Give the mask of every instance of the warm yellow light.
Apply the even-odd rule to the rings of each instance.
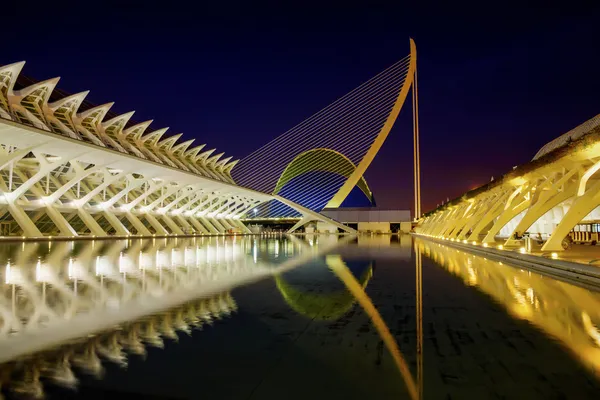
[[[503,245],[499,245],[496,247],[500,250],[503,250]]]
[[[488,244],[487,243],[483,243],[483,247],[487,248],[488,246]]]
[[[478,243],[475,241],[473,241],[472,244],[475,245]]]
[[[465,239],[464,241],[463,239],[463,243],[466,244],[469,242]]]
[[[558,254],[556,252],[552,252],[554,253],[551,253],[551,257],[552,259],[556,259],[558,258]]]
[[[525,254],[526,250],[525,247],[521,247],[519,251],[521,252],[519,253]]]

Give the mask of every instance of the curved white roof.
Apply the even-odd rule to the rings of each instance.
[[[573,129],[549,142],[540,149],[533,158],[532,161],[537,159],[551,152],[556,149],[561,147],[565,145],[570,141],[576,140],[590,132],[593,129],[600,125],[600,114],[599,114],[585,122]]]

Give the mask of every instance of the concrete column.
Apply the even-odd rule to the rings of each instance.
[[[97,222],[90,213],[80,207],[77,211],[79,216],[84,223],[91,232],[92,235],[101,236],[108,236],[107,232],[103,230],[103,229]]]
[[[208,234],[209,232],[206,227],[205,227],[193,217],[190,217],[189,220],[194,227],[196,227],[197,230],[202,233]]]
[[[139,235],[144,235],[149,236],[152,234],[151,233],[146,227],[139,219],[139,218],[130,212],[126,212],[125,215],[129,222],[134,226],[137,231]]]
[[[180,224],[181,227],[182,225],[184,232],[184,234],[186,234],[190,231],[194,229],[193,228],[189,222],[184,218],[180,215],[175,215],[172,219]]]
[[[219,233],[225,233],[226,229],[216,218],[205,218],[209,221],[210,221],[213,226],[217,229]]]
[[[116,231],[117,236],[118,235],[129,235],[130,233],[127,229],[117,217],[112,213],[108,211],[104,211],[102,214],[104,215],[107,220],[113,227]]]
[[[175,233],[176,234],[184,234],[183,230],[168,216],[166,215],[161,215],[161,218],[171,230],[171,232]]]
[[[169,234],[168,233],[167,231],[154,216],[148,213],[147,212],[144,216],[156,231],[156,234],[165,235]]]
[[[198,218],[202,223],[210,232],[210,233],[217,234],[220,232],[213,226],[211,222],[209,222],[206,218],[202,217],[198,217]]]
[[[8,209],[11,215],[23,231],[24,236],[31,237],[43,237],[43,235],[27,215],[24,210],[17,206],[15,206],[12,202],[8,204]]]
[[[62,236],[78,236],[77,232],[74,229],[62,215],[58,210],[51,206],[46,206],[46,212],[50,218],[59,229]]]

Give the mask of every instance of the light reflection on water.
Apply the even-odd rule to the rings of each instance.
[[[93,375],[101,376],[103,370],[99,356],[119,365],[126,365],[127,361],[124,351],[136,354],[146,354],[145,346],[163,347],[163,339],[177,340],[177,331],[189,334],[192,330],[230,313],[237,308],[229,290],[293,267],[299,262],[310,259],[323,249],[336,245],[337,237],[313,239],[313,246],[304,246],[301,241],[280,237],[264,240],[253,237],[207,237],[203,238],[65,242],[31,242],[5,245],[0,248],[0,281],[2,285],[0,296],[0,362],[4,363],[2,373],[4,388],[10,380],[12,392],[36,396],[44,395],[40,378],[45,377],[64,386],[75,386],[78,381],[70,367],[76,366]]]
[[[414,239],[416,250],[435,261],[438,265],[462,279],[465,285],[474,287],[490,296],[501,305],[515,318],[526,320],[543,330],[544,333],[558,341],[594,374],[600,379],[600,293],[590,291],[586,289],[523,269],[506,265],[501,262],[487,259],[422,239]]]
[[[505,265],[430,242],[405,236],[361,236],[357,238],[306,235],[297,237],[235,237],[77,242],[26,243],[0,246],[1,283],[0,319],[0,383],[13,393],[40,396],[44,394],[43,380],[67,387],[76,387],[79,373],[102,378],[105,363],[127,366],[128,354],[146,356],[148,346],[163,348],[165,340],[177,341],[180,335],[230,316],[239,307],[231,293],[234,288],[272,277],[278,292],[290,311],[315,322],[330,323],[347,317],[359,305],[372,322],[396,365],[398,386],[403,387],[412,398],[427,396],[427,382],[423,380],[423,351],[428,352],[422,324],[428,319],[422,296],[428,294],[427,279],[422,276],[421,256],[432,259],[437,266],[461,278],[468,290],[479,290],[489,295],[514,318],[527,320],[560,343],[581,363],[594,372],[600,367],[600,296],[596,293],[534,273]],[[417,271],[413,284],[415,294],[410,301],[415,310],[416,325],[410,334],[416,345],[401,352],[398,343],[407,340],[389,329],[394,325],[369,299],[369,283],[377,277],[377,261],[411,264]],[[312,285],[320,290],[305,290]],[[419,257],[411,253],[413,246]]]
[[[0,264],[5,266],[0,275],[4,291],[3,301],[0,305],[4,318],[0,333],[13,335],[33,332],[61,320],[69,320],[77,315],[99,309],[116,308],[144,296],[155,298],[168,295],[174,292],[206,285],[212,282],[223,282],[229,279],[241,282],[254,276],[267,274],[278,265],[270,250],[273,242],[281,242],[282,252],[287,259],[299,254],[305,249],[287,240],[272,240],[269,244],[250,239],[222,238],[203,238],[199,239],[158,239],[152,240],[28,243],[16,246],[6,246]],[[0,351],[0,361],[5,360],[5,354]]]

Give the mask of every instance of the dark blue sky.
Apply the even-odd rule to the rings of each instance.
[[[503,3],[504,8],[482,7],[428,6],[411,7],[403,2],[298,2],[296,8],[281,2],[265,3],[229,2],[221,7],[162,1],[156,7],[143,2],[84,3],[55,2],[3,5],[4,23],[0,64],[27,60],[24,73],[38,79],[61,76],[59,87],[71,92],[91,90],[88,100],[98,104],[115,100],[114,112],[136,111],[135,120],[155,119],[152,128],[171,127],[170,134],[180,132],[236,157],[243,157],[407,54],[409,36],[417,42],[421,117],[423,209],[428,210],[447,197],[454,197],[509,170],[512,166],[528,162],[540,146],[600,112],[600,14],[592,6],[562,9],[546,5],[537,9]],[[367,172],[367,179],[381,207],[412,207],[412,153],[410,111],[407,106],[375,162]]]

